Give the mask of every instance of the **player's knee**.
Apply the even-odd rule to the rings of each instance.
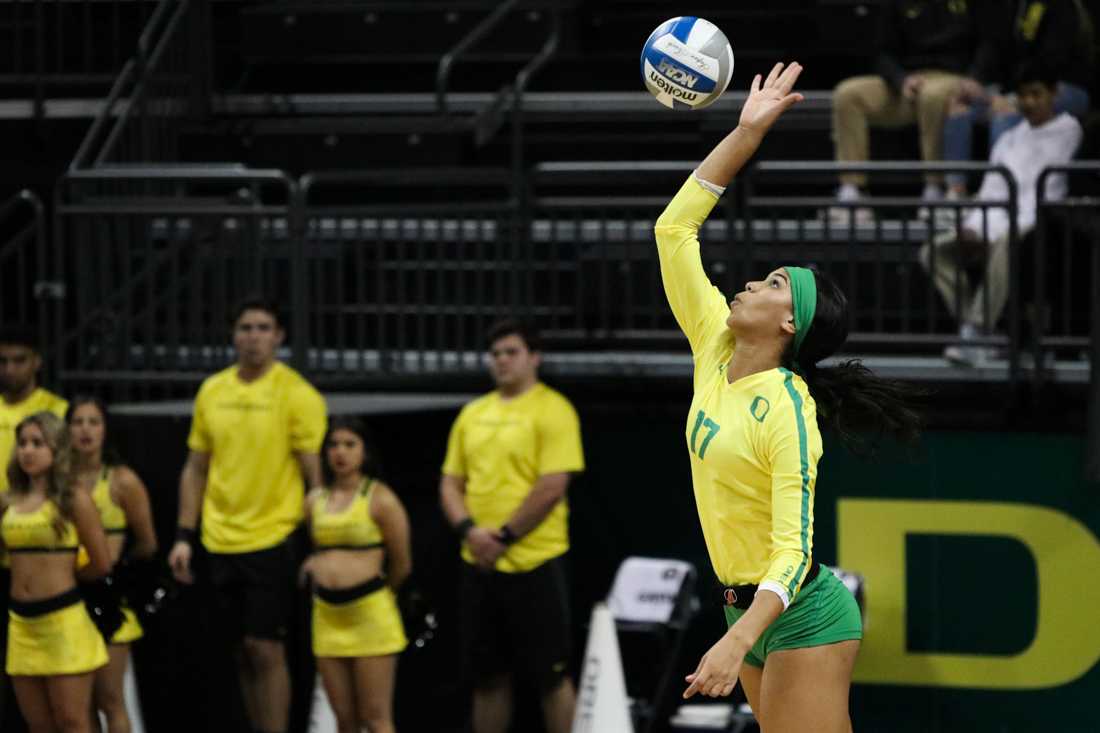
[[[360,722],[366,725],[369,731],[387,730],[391,723],[391,714],[388,705],[382,702],[369,701],[362,706],[360,713]]]
[[[859,92],[861,84],[859,78],[850,78],[842,81],[834,88],[833,95],[833,105],[838,108],[847,108],[855,105],[859,97]]]
[[[243,641],[243,652],[250,667],[257,672],[273,670],[285,666],[285,655],[282,643],[277,641],[247,637]]]
[[[88,727],[89,721],[88,717],[89,713],[87,710],[78,711],[70,709],[63,709],[54,711],[54,723],[57,731],[61,733],[83,733]]]
[[[119,713],[125,713],[125,704],[122,691],[106,685],[98,685],[95,691],[95,699],[96,707],[104,713],[109,718],[117,717]]]

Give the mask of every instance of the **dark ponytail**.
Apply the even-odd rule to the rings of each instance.
[[[926,392],[905,383],[878,377],[857,359],[848,360],[827,368],[817,363],[837,352],[844,343],[848,334],[847,298],[834,281],[824,273],[814,269],[817,291],[817,304],[813,324],[801,346],[797,360],[787,359],[793,370],[803,377],[818,408],[818,416],[823,426],[833,430],[848,449],[860,455],[871,455],[884,436],[889,436],[903,443],[915,442],[920,432],[922,419],[912,404]]]

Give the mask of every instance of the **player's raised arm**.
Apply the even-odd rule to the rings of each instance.
[[[795,63],[785,68],[781,63],[776,65],[766,79],[756,76],[742,111],[738,127],[719,143],[682,187],[656,222],[655,232],[665,292],[677,322],[689,340],[694,354],[713,330],[721,328],[729,309],[723,294],[710,283],[703,268],[700,255],[698,231],[728,184],[756,150],[767,131],[783,112],[801,99],[801,95],[791,91],[803,67]]]

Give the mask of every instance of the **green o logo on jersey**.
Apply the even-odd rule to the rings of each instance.
[[[770,410],[770,404],[768,400],[762,396],[756,396],[750,407],[750,412],[757,421],[762,423],[766,416]]]

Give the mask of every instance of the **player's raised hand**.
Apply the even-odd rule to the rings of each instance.
[[[786,110],[803,99],[802,95],[792,91],[803,67],[795,61],[785,67],[783,63],[777,63],[765,80],[758,73],[754,78],[749,95],[742,109],[739,125],[744,129],[751,130],[763,135]]]

